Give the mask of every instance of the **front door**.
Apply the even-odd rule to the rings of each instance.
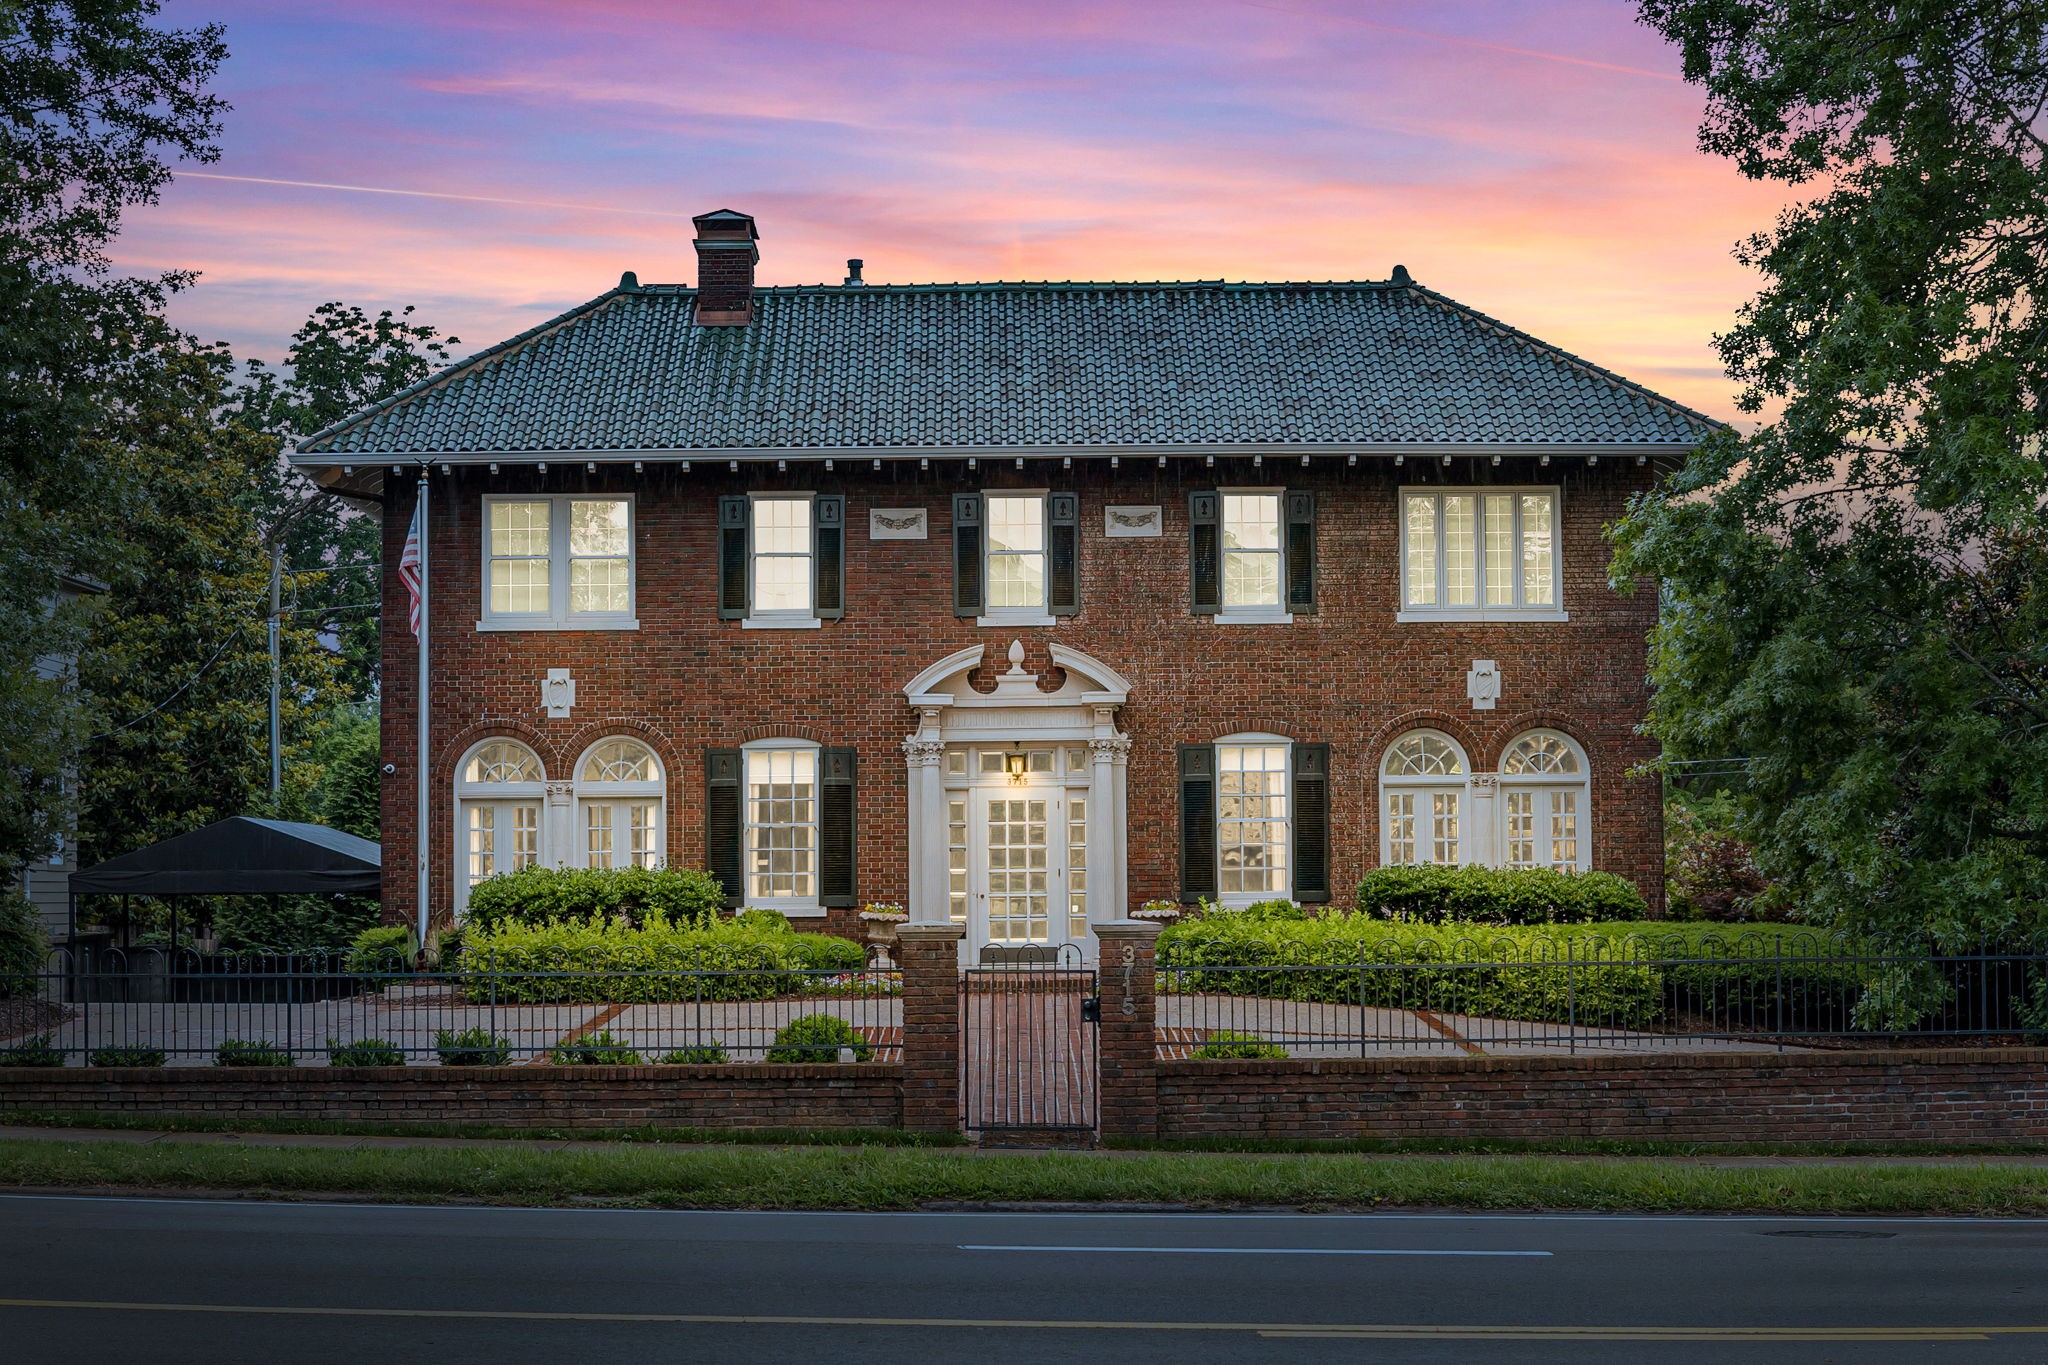
[[[969,943],[976,956],[982,944],[1014,949],[1033,945],[1054,948],[1086,937],[1086,918],[1079,885],[1081,869],[1069,865],[1081,852],[1069,837],[1071,823],[1085,807],[1085,797],[1051,785],[1005,786],[972,791],[974,819],[970,833],[973,872],[969,911]]]

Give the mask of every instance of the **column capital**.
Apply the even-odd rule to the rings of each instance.
[[[941,742],[906,737],[900,746],[908,767],[913,768],[938,765],[943,762],[945,745]]]
[[[1128,756],[1133,743],[1128,735],[1118,734],[1109,737],[1090,739],[1089,744],[1092,759],[1115,761]]]
[[[1491,773],[1475,773],[1470,778],[1472,791],[1475,797],[1493,797],[1498,789],[1498,775]]]

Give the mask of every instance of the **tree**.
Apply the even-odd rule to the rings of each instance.
[[[69,820],[63,777],[82,724],[76,691],[42,665],[77,648],[84,624],[81,613],[51,610],[62,573],[100,571],[120,550],[119,530],[132,503],[122,450],[103,438],[108,392],[168,334],[160,316],[164,297],[191,278],[176,272],[145,280],[111,278],[106,252],[127,209],[155,202],[173,158],[213,161],[225,104],[206,89],[225,52],[219,25],[172,31],[152,26],[158,6],[140,0],[17,0],[0,6],[0,697],[0,870],[45,852]]]
[[[283,447],[403,390],[445,364],[458,340],[412,318],[413,307],[382,311],[373,319],[360,307],[330,301],[317,307],[293,337],[281,369],[251,359],[234,389],[226,414],[241,426],[277,437]],[[282,542],[295,618],[335,636],[341,658],[341,681],[353,703],[363,704],[376,696],[381,645],[379,623],[381,539],[377,520],[320,492],[281,457],[249,495],[267,527],[283,526]]]
[[[1665,486],[1640,498],[1618,531],[1617,582],[1662,578],[1671,604],[1653,642],[1653,729],[1674,757],[1749,758],[1739,817],[1760,869],[1801,916],[1859,930],[1893,945],[1963,948],[2048,928],[2048,481],[2043,425],[2048,389],[2048,320],[2041,308],[2048,263],[2048,9],[2034,0],[1901,0],[1873,7],[1833,0],[1646,0],[1641,17],[1681,47],[1685,75],[1708,93],[1700,145],[1743,171],[1810,192],[1736,251],[1764,282],[1718,345],[1746,413],[1768,417],[1755,434],[1709,440]]]

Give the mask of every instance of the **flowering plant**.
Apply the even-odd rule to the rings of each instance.
[[[861,918],[881,920],[909,919],[903,904],[893,902],[872,902],[867,904],[861,913]]]

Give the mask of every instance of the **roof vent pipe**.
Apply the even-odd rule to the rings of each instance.
[[[849,258],[846,263],[847,267],[847,275],[843,282],[843,286],[850,287],[863,286],[865,282],[862,277],[864,262],[862,258]]]

